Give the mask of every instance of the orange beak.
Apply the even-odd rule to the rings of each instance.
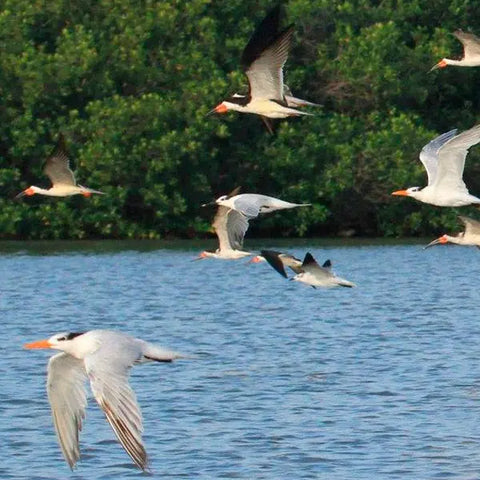
[[[250,259],[248,263],[259,263],[263,261],[263,257],[257,256],[253,257],[251,260]]]
[[[220,114],[225,113],[229,110],[228,109],[222,102],[221,104],[217,105],[214,109],[207,113],[207,115],[212,115],[210,114],[216,113]]]
[[[401,196],[409,196],[407,190],[400,190],[396,191],[395,191],[390,195]]]
[[[437,69],[442,68],[448,67],[446,66],[448,65],[447,62],[443,59],[431,68],[430,72]]]
[[[194,261],[201,260],[207,258],[207,254],[205,252],[201,252],[198,257],[197,257],[193,259]]]
[[[30,343],[24,344],[24,348],[27,349],[39,349],[52,348],[52,346],[49,341],[45,339],[46,340],[41,340]]]
[[[448,240],[446,235],[444,235],[433,241],[423,248],[425,249],[438,244],[444,244],[448,243]]]

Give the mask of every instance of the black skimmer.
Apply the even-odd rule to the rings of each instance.
[[[311,103],[286,94],[283,79],[283,67],[288,57],[294,30],[293,24],[280,31],[280,21],[281,7],[277,6],[270,11],[254,32],[243,52],[241,59],[241,64],[249,81],[249,91],[248,95],[235,94],[218,105],[209,113],[225,113],[231,110],[240,112],[257,114],[261,116],[270,132],[273,133],[273,128],[269,119],[286,118],[291,116],[310,115],[309,113],[298,111],[294,106],[307,105]],[[290,107],[289,101],[286,97],[290,97]]]
[[[464,216],[459,216],[460,221],[464,224],[465,230],[461,232],[455,236],[452,236],[445,234],[433,241],[424,248],[428,248],[435,245],[440,244],[452,243],[454,244],[470,246],[476,246],[480,249],[480,221]]]
[[[102,192],[85,187],[77,184],[75,178],[74,174],[70,168],[69,164],[69,160],[65,144],[64,134],[60,134],[57,144],[49,157],[46,159],[43,171],[50,180],[52,185],[49,189],[45,189],[35,186],[31,186],[18,194],[15,198],[20,198],[24,196],[31,196],[35,194],[58,197],[64,197],[79,194],[89,198],[92,194],[104,194]]]
[[[461,30],[456,30],[453,34],[463,45],[464,52],[463,57],[459,60],[444,58],[434,65],[430,71],[440,68],[444,68],[450,65],[455,66],[472,67],[480,65],[480,38],[473,34],[464,32]]]

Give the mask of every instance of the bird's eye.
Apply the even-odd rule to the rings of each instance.
[[[64,337],[61,337],[57,338],[57,341],[62,341],[66,340],[66,337],[62,336]]]

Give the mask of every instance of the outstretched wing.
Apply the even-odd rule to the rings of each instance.
[[[251,97],[283,101],[283,66],[287,60],[293,33],[293,24],[279,33],[281,6],[276,6],[267,15],[254,32],[243,52],[241,62],[249,81]]]
[[[452,34],[463,44],[464,50],[464,57],[472,56],[476,56],[480,55],[480,38],[473,34],[464,32],[461,30],[457,30]]]
[[[48,176],[53,185],[76,185],[75,177],[70,167],[68,155],[66,149],[65,142],[63,134],[60,134],[57,144],[51,154],[45,162],[44,171],[45,175]]]
[[[469,217],[463,216],[459,216],[458,218],[460,219],[465,226],[465,235],[469,236],[472,235],[480,235],[480,221],[475,220]]]
[[[248,220],[242,213],[225,206],[219,205],[212,225],[216,233],[219,240],[219,250],[241,250],[243,246],[243,241],[245,234],[249,227]]]
[[[457,132],[456,128],[437,137],[424,146],[421,151],[419,157],[427,172],[428,178],[428,186],[434,183],[437,174],[438,166],[438,158],[439,160],[438,151],[444,144],[455,136]]]
[[[437,188],[458,190],[469,193],[463,181],[463,174],[465,159],[468,153],[468,149],[472,146],[480,142],[480,125],[478,125],[457,135],[445,143],[438,151],[439,158],[437,175],[435,179],[434,183]]]
[[[143,424],[142,417],[135,395],[128,382],[129,371],[132,365],[141,360],[142,354],[140,347],[132,340],[132,346],[127,340],[123,341],[120,348],[117,343],[104,344],[93,354],[85,357],[85,365],[95,399],[104,412],[108,421],[121,444],[137,466],[143,470],[148,470],[148,457],[142,441]]]
[[[261,250],[261,254],[270,265],[281,275],[286,278],[289,278],[285,270],[283,263],[280,259],[281,252],[269,250]]]
[[[47,386],[47,392],[52,411],[52,415],[57,436],[63,454],[68,464],[72,469],[80,458],[79,441],[79,432],[82,427],[82,420],[84,419],[87,402],[85,387],[86,374],[83,362],[66,353],[60,353],[50,358],[48,365]]]

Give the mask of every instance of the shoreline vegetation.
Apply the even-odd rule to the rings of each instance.
[[[468,0],[444,9],[424,0],[401,2],[291,0],[285,3],[285,24],[293,22],[296,26],[292,52],[286,65],[286,83],[303,97],[323,105],[311,117],[277,122],[275,136],[268,135],[259,119],[251,115],[205,116],[230,91],[245,91],[246,83],[239,62],[243,46],[272,3],[267,1],[237,0],[216,3],[209,0],[126,2],[8,0],[0,13],[0,188],[0,240],[214,238],[210,225],[215,211],[199,206],[241,185],[243,193],[264,193],[292,202],[311,202],[313,207],[267,216],[251,226],[249,245],[269,236],[314,238],[345,236],[366,237],[434,236],[460,230],[457,214],[480,217],[475,207],[443,209],[391,197],[392,190],[427,183],[418,155],[422,147],[438,134],[456,128],[463,131],[478,123],[480,69],[448,68],[428,74],[428,70],[444,56],[461,57],[462,46],[450,33],[460,28],[480,35],[480,3]],[[15,195],[30,185],[48,186],[41,167],[62,131],[72,163],[81,183],[107,193],[98,197],[58,199],[35,197],[14,201]],[[473,147],[467,158],[464,179],[472,195],[480,195],[480,147]]]

